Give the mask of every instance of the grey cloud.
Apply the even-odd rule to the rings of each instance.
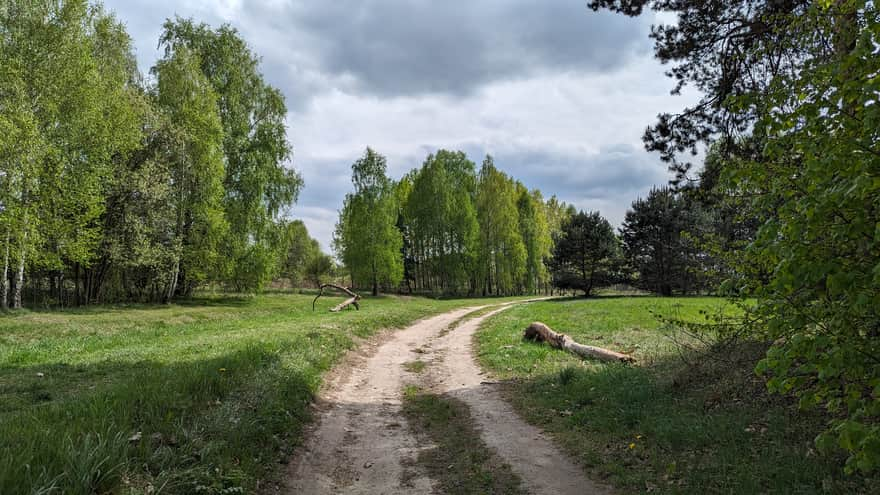
[[[629,144],[603,146],[596,154],[557,153],[537,150],[526,150],[518,152],[501,152],[493,157],[497,166],[529,187],[541,189],[546,195],[556,194],[560,199],[579,207],[599,209],[609,220],[616,224],[622,221],[624,212],[635,198],[646,193],[655,185],[667,182],[668,178],[665,167],[656,156]]]
[[[399,1],[395,0],[340,0],[325,3],[319,8],[289,8],[295,26],[308,32],[317,42],[306,48],[317,52],[317,62],[327,73],[352,76],[360,89],[383,96],[437,93],[461,95],[469,93],[493,81],[527,77],[546,71],[606,71],[624,64],[633,53],[649,49],[644,20],[590,11],[583,2],[572,0],[516,0],[439,2],[428,0]]]
[[[595,72],[612,70],[627,63],[633,54],[650,51],[646,19],[592,12],[579,0],[494,0],[441,2],[429,0],[348,0],[268,3],[255,0],[245,0],[233,13],[205,10],[203,5],[161,0],[105,0],[108,7],[117,11],[136,41],[142,70],[146,71],[155,59],[158,34],[164,19],[178,15],[217,25],[226,21],[237,27],[263,60],[263,70],[271,83],[285,89],[290,107],[300,111],[316,94],[334,88],[386,97],[430,94],[467,95],[495,81],[525,78],[554,71]]]

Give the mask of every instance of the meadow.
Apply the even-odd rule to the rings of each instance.
[[[439,300],[391,296],[365,299],[359,311],[327,312],[340,298],[322,297],[312,312],[312,294],[268,294],[254,297],[205,296],[171,305],[122,305],[89,307],[60,311],[21,311],[0,316],[0,493],[75,494],[108,493],[237,493],[270,492],[277,484],[284,464],[301,439],[302,427],[310,420],[310,403],[326,371],[348,350],[383,328],[400,328],[419,318],[453,308],[482,304],[481,299]]]
[[[673,298],[608,296],[589,299],[555,300],[514,307],[489,319],[476,338],[481,365],[502,381],[506,396],[526,420],[546,430],[597,479],[604,480],[624,493],[869,493],[880,484],[879,480],[844,475],[842,457],[818,455],[812,441],[828,419],[818,411],[804,412],[791,398],[768,395],[762,380],[752,370],[766,347],[753,343],[712,350],[689,338],[663,319],[703,322],[717,314],[734,315],[738,310],[722,299],[701,297]],[[522,340],[523,328],[538,320],[582,343],[631,353],[638,360],[636,365],[608,364],[586,361],[568,353]]]

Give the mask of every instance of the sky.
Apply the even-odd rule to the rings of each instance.
[[[156,45],[164,20],[178,16],[218,26],[226,22],[236,28],[261,60],[264,78],[286,95],[288,136],[294,150],[290,166],[301,172],[306,185],[287,216],[302,219],[311,233],[329,253],[334,226],[345,194],[352,190],[349,167],[369,146],[388,158],[389,175],[394,179],[421,165],[428,154],[442,148],[465,151],[478,167],[486,153],[493,156],[496,166],[525,184],[585,210],[598,210],[614,225],[620,225],[631,202],[671,177],[657,155],[645,152],[640,137],[660,112],[675,112],[696,100],[697,94],[669,95],[674,82],[664,76],[664,67],[653,59],[650,26],[663,21],[649,13],[636,19],[588,9],[582,0],[103,0],[132,36],[141,71],[146,73],[160,55]]]

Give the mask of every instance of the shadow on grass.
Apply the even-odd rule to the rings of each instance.
[[[142,491],[151,487],[161,493],[217,493],[225,489],[253,490],[289,452],[308,416],[308,405],[316,380],[282,366],[276,349],[253,347],[216,358],[171,364],[148,361],[133,363],[107,362],[76,367],[72,372],[96,376],[124,375],[95,389],[84,389],[66,400],[53,400],[52,396],[33,395],[33,401],[17,410],[0,413],[0,494],[45,493],[81,494],[120,492],[125,484]],[[6,375],[34,376],[46,367],[1,370]],[[60,364],[52,372],[72,371]]]
[[[820,457],[813,449],[812,439],[825,425],[823,414],[798,410],[791,399],[769,395],[752,370],[764,347],[758,344],[745,344],[724,355],[709,353],[689,355],[687,363],[674,356],[654,361],[650,366],[603,365],[566,367],[557,372],[503,383],[505,394],[529,421],[549,431],[567,450],[600,477],[607,477],[624,490],[681,493],[865,493],[880,480],[843,475],[842,457]]]
[[[686,295],[662,296],[657,294],[647,293],[635,293],[633,294],[595,294],[588,296],[581,295],[567,296],[555,296],[547,300],[547,302],[561,303],[577,301],[598,300],[631,299],[664,299],[668,300],[685,299],[696,299],[708,297],[715,297],[717,296],[697,295],[698,294]]]
[[[220,296],[196,296],[189,298],[176,299],[172,304],[131,302],[125,303],[110,303],[63,307],[59,306],[39,307],[29,307],[21,310],[0,311],[0,315],[13,316],[30,314],[55,314],[62,313],[74,315],[90,315],[120,312],[133,309],[142,310],[166,310],[170,307],[176,306],[185,307],[229,307],[236,308],[252,306],[255,300],[254,296],[244,295],[224,295]]]

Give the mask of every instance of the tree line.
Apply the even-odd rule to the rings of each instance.
[[[552,197],[545,201],[540,190],[531,190],[498,169],[489,155],[479,168],[460,151],[440,150],[426,158],[423,164],[396,181],[388,178],[386,158],[369,148],[352,166],[354,191],[346,196],[335,231],[334,247],[356,286],[369,288],[375,295],[382,290],[451,295],[504,295],[550,293],[555,289],[578,291],[591,296],[596,289],[620,283],[664,295],[715,292],[727,267],[712,251],[716,239],[731,243],[738,234],[745,243],[753,236],[754,228],[733,232],[716,198],[705,193],[709,180],[699,182],[705,185],[681,191],[667,186],[653,189],[646,198],[634,200],[619,234],[599,212],[582,212]],[[707,178],[718,167],[707,166]]]
[[[531,191],[496,168],[491,157],[486,157],[480,169],[461,151],[440,150],[428,156],[422,166],[394,182],[388,177],[386,159],[370,148],[352,167],[354,191],[346,196],[334,237],[334,245],[339,257],[350,271],[354,283],[378,293],[380,289],[455,295],[504,295],[536,292],[548,288],[549,276],[543,260],[549,255],[552,226],[548,223],[549,209],[565,207],[554,199],[546,203],[538,190]]]
[[[309,262],[312,273],[324,270],[327,260],[295,244],[309,241],[303,225],[285,221],[281,213],[295,201],[303,183],[300,176],[285,165],[292,151],[285,130],[286,106],[281,91],[267,84],[259,70],[259,59],[231,26],[214,28],[185,19],[167,20],[158,43],[164,52],[146,77],[139,72],[125,27],[99,5],[82,0],[39,2],[16,0],[0,5],[0,254],[4,271],[0,279],[1,306],[32,304],[78,304],[123,300],[164,301],[190,294],[197,286],[213,283],[235,290],[257,290],[282,273],[298,276]],[[291,250],[299,252],[301,266],[293,268]]]

